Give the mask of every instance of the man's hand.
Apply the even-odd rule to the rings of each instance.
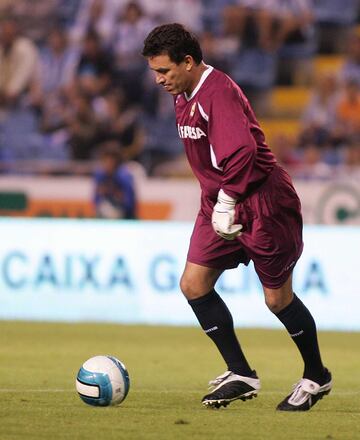
[[[214,230],[218,235],[227,240],[234,240],[237,236],[241,235],[241,231],[244,227],[240,224],[234,224],[235,210],[236,200],[229,196],[221,189],[218,194],[217,202],[214,207],[212,215],[212,225]]]

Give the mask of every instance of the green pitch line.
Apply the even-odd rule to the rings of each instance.
[[[55,440],[59,439],[136,440],[195,440],[199,439],[304,440],[360,440],[360,333],[346,333],[324,332],[319,335],[324,360],[333,373],[335,385],[332,393],[321,401],[309,413],[293,414],[275,412],[275,405],[289,392],[291,387],[301,376],[301,364],[295,348],[284,332],[273,330],[237,330],[252,365],[262,379],[262,391],[257,398],[247,402],[235,402],[225,409],[211,410],[201,407],[200,400],[207,390],[207,382],[226,370],[210,341],[198,328],[130,326],[91,324],[55,324],[12,322],[0,322],[0,440]],[[122,360],[129,369],[131,385],[128,397],[119,407],[97,408],[86,406],[78,397],[75,390],[75,376],[83,361],[96,354],[111,354]]]

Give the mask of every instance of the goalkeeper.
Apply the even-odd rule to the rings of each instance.
[[[214,389],[202,399],[204,405],[212,407],[226,406],[235,399],[248,400],[260,391],[260,380],[246,358],[235,334],[232,317],[226,305],[214,289],[215,283],[224,270],[237,267],[241,263],[247,265],[252,260],[263,287],[266,305],[284,325],[297,347],[304,362],[303,375],[292,392],[278,404],[277,409],[285,411],[306,411],[332,389],[331,374],[323,365],[319,349],[315,322],[308,309],[294,293],[292,286],[292,271],[302,252],[302,220],[300,202],[287,173],[278,165],[274,156],[265,142],[265,138],[248,101],[239,87],[226,75],[203,62],[201,49],[197,39],[180,24],[168,24],[157,27],[149,34],[144,43],[143,54],[155,76],[156,83],[173,95],[178,131],[183,142],[190,165],[201,186],[201,207],[195,223],[181,284],[181,288],[205,333],[214,341],[227,366],[227,371],[209,383]]]

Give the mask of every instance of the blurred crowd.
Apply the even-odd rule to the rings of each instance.
[[[153,78],[140,54],[144,38],[153,27],[163,22],[181,22],[198,35],[202,45],[205,62],[226,72],[244,89],[259,116],[267,116],[269,95],[275,85],[305,85],[313,88],[313,96],[302,117],[302,128],[299,137],[293,140],[279,135],[273,147],[281,162],[288,165],[321,163],[327,165],[343,163],[360,165],[360,61],[359,0],[49,0],[0,0],[0,160],[3,165],[23,160],[47,160],[59,163],[99,161],[109,149],[118,151],[116,161],[121,164],[131,161],[140,163],[148,175],[184,174],[182,147],[176,132],[172,98],[155,86]],[[314,81],[311,61],[318,53],[343,55],[346,62],[337,74],[328,74]]]

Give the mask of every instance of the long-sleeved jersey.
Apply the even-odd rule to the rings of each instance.
[[[176,96],[174,100],[178,133],[184,144],[187,157],[190,165],[201,186],[203,206],[206,201],[215,201],[220,187],[229,195],[238,200],[243,200],[267,178],[276,163],[276,159],[265,142],[265,138],[247,99],[235,82],[222,72],[209,66],[202,76],[197,86],[189,97],[184,93]]]

